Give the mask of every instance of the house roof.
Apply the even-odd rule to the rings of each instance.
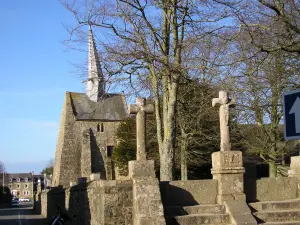
[[[8,173],[7,176],[9,180],[12,179],[12,181],[17,181],[18,178],[20,178],[20,182],[24,182],[26,177],[27,179],[28,177],[28,181],[32,181],[33,177],[32,173]]]
[[[72,106],[73,112],[77,120],[91,120],[114,121],[122,121],[128,116],[126,108],[125,98],[123,94],[104,94],[101,99],[97,102],[92,102],[89,98],[85,93],[81,93],[69,92]]]

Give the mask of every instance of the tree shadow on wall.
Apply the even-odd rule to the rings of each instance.
[[[91,223],[90,203],[88,197],[87,188],[87,184],[79,184],[70,188],[70,192],[68,210],[68,214],[69,216],[72,220],[70,224],[75,225],[90,225]]]

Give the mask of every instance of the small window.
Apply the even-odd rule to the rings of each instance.
[[[97,127],[97,132],[104,132],[104,124],[102,123],[100,124],[98,124]]]
[[[18,176],[17,181],[20,182],[20,178]]]
[[[28,178],[26,176],[25,181],[26,182],[28,182]]]
[[[113,150],[113,146],[107,146],[107,157],[112,157]]]
[[[20,185],[18,183],[17,188],[20,188]]]
[[[10,190],[12,187],[12,185],[9,185]]]
[[[9,182],[12,182],[12,178],[9,178]]]
[[[23,186],[27,189],[28,188],[28,184],[26,184]]]
[[[24,195],[26,195],[26,191],[24,191]]]

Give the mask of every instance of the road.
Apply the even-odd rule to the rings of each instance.
[[[32,203],[21,203],[20,208],[14,208],[0,209],[0,225],[47,225],[46,221],[41,215],[37,215],[33,214],[32,205]]]

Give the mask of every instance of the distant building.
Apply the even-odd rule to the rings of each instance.
[[[4,176],[4,186],[8,186],[10,190],[12,195],[16,197],[22,198],[33,198],[33,196],[38,190],[38,186],[40,183],[40,189],[44,189],[45,187],[45,180],[44,175],[36,175],[35,176],[33,172],[28,173],[5,173]],[[1,176],[1,187],[3,184],[3,176]]]

